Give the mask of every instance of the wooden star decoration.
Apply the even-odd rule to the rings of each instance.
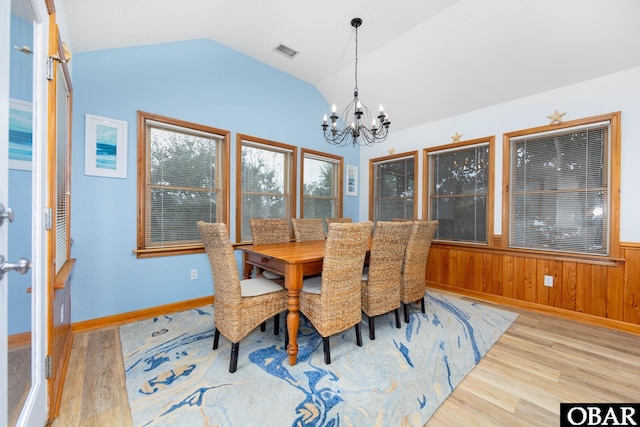
[[[395,148],[393,148],[393,147],[388,150],[388,151],[390,155],[393,155],[395,152],[396,151]]]
[[[460,142],[462,135],[457,132],[456,133],[456,134],[451,137],[453,143]]]
[[[555,110],[553,114],[545,117],[550,118],[550,124],[558,123],[562,123],[562,117],[567,113],[565,112],[559,113],[558,110]]]

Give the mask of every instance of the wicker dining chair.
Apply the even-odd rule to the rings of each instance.
[[[426,285],[425,281],[427,260],[432,240],[438,225],[438,221],[414,221],[405,254],[402,273],[401,288],[401,300],[404,306],[404,319],[405,323],[409,323],[409,318],[408,305],[415,302],[420,301],[422,313],[425,313],[425,307],[424,298],[426,291]]]
[[[254,245],[285,243],[291,242],[291,232],[288,218],[250,218],[249,222],[252,235],[252,241]],[[284,276],[261,268],[256,268],[256,277],[264,276],[265,278],[273,280],[282,280]]]
[[[252,235],[252,241],[254,245],[272,244],[281,243],[286,243],[291,241],[291,232],[288,218],[250,218],[249,222]]]
[[[300,293],[300,311],[312,324],[323,339],[324,360],[327,365],[331,362],[329,337],[354,326],[356,331],[356,342],[358,346],[362,346],[362,339],[360,325],[362,319],[361,302],[361,279],[365,256],[373,225],[370,221],[358,223],[335,223],[330,226],[325,248],[322,272],[321,276],[314,276],[303,281],[303,287]]]
[[[295,239],[298,242],[321,240],[325,240],[325,236],[322,218],[292,218],[291,221]]]
[[[370,340],[375,340],[375,316],[381,315],[394,311],[397,329],[401,327],[399,311],[401,305],[400,292],[401,272],[408,240],[413,226],[413,222],[396,222],[378,221],[373,236],[368,266],[362,276],[362,309],[368,318]]]
[[[231,350],[229,372],[234,373],[237,368],[239,345],[240,340],[249,334],[253,329],[262,324],[270,317],[274,317],[274,334],[279,332],[279,315],[287,309],[288,298],[287,290],[270,280],[262,277],[240,280],[232,245],[230,241],[227,228],[224,223],[206,223],[198,220],[197,227],[202,238],[212,271],[214,291],[214,324],[215,328],[213,350],[217,349],[220,333],[231,342]]]

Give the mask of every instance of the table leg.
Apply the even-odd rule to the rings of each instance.
[[[250,279],[252,275],[253,266],[247,262],[248,253],[244,251],[242,253],[243,279]]]
[[[298,351],[297,338],[299,327],[299,296],[303,278],[302,269],[302,265],[287,265],[285,268],[285,286],[288,290],[288,305],[287,326],[289,337],[289,344],[287,350],[289,357],[289,362],[291,366],[296,365]]]

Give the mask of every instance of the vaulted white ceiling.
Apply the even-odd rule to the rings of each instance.
[[[640,66],[640,0],[399,0],[395,2],[374,0],[64,0],[64,13],[69,31],[67,42],[74,53],[88,51],[200,38],[209,38],[308,82],[316,87],[330,103],[337,103],[339,111],[351,100],[354,83],[354,31],[349,22],[356,16],[364,19],[359,31],[358,84],[362,101],[373,111],[382,103],[390,118],[393,130],[398,130],[635,67]],[[293,60],[273,50],[281,43],[300,52]]]

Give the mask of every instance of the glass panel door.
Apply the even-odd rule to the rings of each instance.
[[[46,395],[46,381],[43,377],[45,323],[33,319],[43,319],[41,300],[46,297],[44,282],[34,278],[33,267],[37,265],[41,236],[34,235],[34,230],[43,228],[36,226],[38,200],[44,194],[33,178],[43,173],[45,168],[43,142],[46,104],[43,99],[45,81],[43,61],[46,50],[44,18],[47,14],[44,2],[36,3],[32,0],[12,0],[0,6],[0,29],[1,57],[10,59],[7,66],[5,61],[0,72],[0,121],[2,132],[0,139],[0,210],[0,254],[3,258],[0,281],[0,311],[2,315],[0,334],[1,346],[0,371],[0,394],[2,401],[0,405],[0,426],[43,425],[46,419],[47,406]],[[41,308],[34,311],[34,302]]]
[[[33,82],[34,19],[35,14],[29,0],[11,0],[11,36],[9,102],[9,190],[8,207],[12,209],[14,216],[13,222],[8,226],[9,234],[7,260],[14,262],[23,257],[31,260],[32,198]],[[8,408],[9,412],[8,425],[12,426],[16,424],[31,387],[31,321],[32,317],[31,270],[24,274],[8,273]]]

